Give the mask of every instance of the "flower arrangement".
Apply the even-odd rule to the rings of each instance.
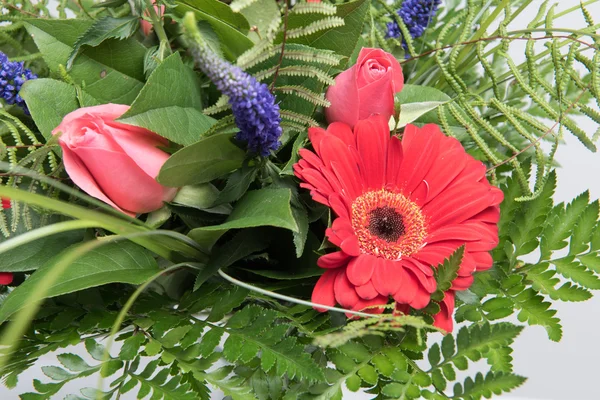
[[[600,205],[585,192],[566,205],[552,200],[557,183],[554,156],[564,135],[575,135],[591,152],[596,150],[600,121],[600,34],[586,3],[567,9],[531,1],[369,0],[131,0],[32,2],[5,0],[2,5],[0,45],[0,197],[0,377],[15,399],[19,379],[37,368],[41,356],[55,354],[60,364],[43,366],[21,399],[210,399],[340,399],[350,390],[377,399],[481,399],[511,391],[527,380],[512,368],[512,343],[524,328],[542,326],[552,341],[560,341],[563,329],[552,303],[589,300],[600,285]],[[588,25],[576,29],[553,26],[557,17],[580,12]],[[513,30],[511,21],[530,13],[527,29]],[[487,372],[470,373],[479,359],[487,362]],[[582,119],[596,127],[595,133],[580,128]],[[522,63],[514,58],[516,51],[524,52]]]

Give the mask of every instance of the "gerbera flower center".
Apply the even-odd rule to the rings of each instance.
[[[369,230],[372,235],[379,237],[389,242],[396,242],[405,232],[402,215],[397,212],[394,208],[386,206],[384,207],[377,208],[370,212],[369,219]]]
[[[393,260],[397,260],[410,255],[419,250],[423,245],[427,232],[425,219],[419,207],[403,195],[385,190],[367,192],[355,199],[352,205],[352,225],[357,236],[362,252]]]

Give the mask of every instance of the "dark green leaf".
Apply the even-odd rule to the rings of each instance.
[[[96,47],[86,49],[75,61],[69,75],[79,85],[85,84],[86,92],[101,103],[108,103],[131,104],[143,86],[144,77],[143,62],[146,50],[144,46],[135,39],[131,38],[126,40],[109,39]],[[72,51],[77,40],[92,24],[91,20],[75,19],[62,20],[40,18],[26,20],[25,25],[28,32],[32,37],[53,74],[60,74],[60,66],[66,65],[67,60]]]
[[[131,242],[121,242],[108,244],[90,251],[75,261],[48,290],[46,297],[52,297],[110,283],[119,282],[134,284],[141,284],[158,271],[157,262],[147,250]],[[45,279],[61,256],[59,254],[34,273],[22,284],[13,291],[4,301],[0,310],[0,321],[4,321],[13,314],[25,306],[32,292],[36,290],[38,283]]]
[[[219,194],[213,205],[214,206],[235,201],[242,197],[246,192],[251,184],[254,180],[258,171],[257,168],[249,166],[243,166],[243,167],[235,171],[229,176],[225,187]]]
[[[190,67],[184,65],[179,54],[175,53],[163,61],[153,72],[128,111],[119,118],[120,122],[142,127],[154,132],[176,143],[187,146],[196,142],[201,138],[202,134],[214,124],[215,120],[201,113],[202,108],[200,83],[196,75]]]
[[[271,189],[267,188],[259,190],[251,191],[247,192],[245,196],[237,202],[231,214],[224,224],[200,228],[197,230],[208,231],[221,231],[231,229],[265,226],[272,226],[284,228],[294,231],[298,231],[298,227],[293,217],[290,203],[291,201],[291,191],[288,189]]]
[[[269,238],[264,231],[252,229],[247,229],[239,232],[228,242],[219,248],[213,251],[209,260],[205,268],[199,272],[193,290],[197,290],[203,283],[220,269],[229,266],[243,258],[255,252],[261,251],[267,247],[269,242]]]
[[[170,157],[162,167],[158,177],[158,181],[167,186],[177,187],[208,182],[240,167],[245,157],[245,152],[232,143],[230,134],[220,134],[204,138],[197,142],[180,150]]]
[[[75,58],[78,54],[82,46],[87,46],[94,47],[99,45],[107,39],[126,39],[135,33],[139,26],[139,18],[135,16],[131,16],[120,18],[115,18],[107,15],[106,17],[96,20],[78,39],[75,43],[66,65],[67,69],[71,68]]]
[[[83,230],[77,231],[70,231],[44,237],[35,241],[28,243],[25,251],[23,247],[18,247],[1,254],[0,267],[0,271],[5,272],[12,272],[33,271],[44,265],[51,258],[59,252],[74,244],[83,240]]]

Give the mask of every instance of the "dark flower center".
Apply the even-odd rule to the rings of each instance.
[[[369,220],[368,229],[371,234],[380,238],[388,242],[396,242],[405,232],[405,228],[402,215],[397,212],[394,208],[387,206],[376,208],[369,213]]]

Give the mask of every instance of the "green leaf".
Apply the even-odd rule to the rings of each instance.
[[[451,361],[460,369],[467,366],[466,358],[477,362],[489,349],[509,346],[524,327],[505,322],[493,324],[486,323],[479,325],[471,325],[460,329],[457,336],[456,345],[456,353],[450,355],[454,347],[454,340],[448,339],[449,335],[445,337],[442,343],[442,351],[444,355],[445,363]]]
[[[180,150],[171,156],[162,167],[158,177],[158,181],[167,186],[177,187],[208,182],[242,166],[245,155],[245,152],[232,143],[230,134],[220,134],[204,138],[197,142]]]
[[[346,385],[348,389],[352,392],[357,392],[360,388],[361,382],[361,378],[355,374],[350,375],[346,380]]]
[[[496,373],[490,372],[484,377],[480,372],[476,375],[475,380],[467,378],[464,383],[464,388],[459,384],[454,390],[454,397],[462,399],[479,399],[482,397],[489,399],[494,395],[499,395],[504,392],[508,392],[519,386],[525,382],[526,378],[517,375],[504,373]]]
[[[83,229],[76,231],[70,231],[48,236],[28,243],[25,247],[18,247],[1,254],[0,271],[5,272],[19,272],[36,270],[44,265],[51,258],[58,253],[70,246],[83,240]]]
[[[119,359],[124,360],[132,360],[139,355],[141,345],[146,341],[146,337],[142,334],[134,334],[128,338],[124,341],[119,354]]]
[[[214,119],[202,114],[201,88],[197,76],[191,68],[183,64],[179,53],[175,53],[163,61],[153,72],[128,111],[119,118],[120,122],[145,128],[158,134],[176,143],[186,146],[197,142],[206,131],[215,123]]]
[[[379,375],[378,374],[374,367],[368,364],[358,369],[358,374],[362,379],[363,380],[370,385],[374,385],[377,384]]]
[[[237,202],[231,214],[223,224],[198,228],[196,230],[207,231],[221,231],[225,230],[263,226],[272,226],[287,229],[294,231],[298,231],[298,227],[294,219],[291,208],[291,191],[288,189],[274,189],[266,188],[259,190],[251,191],[247,192],[245,196]]]
[[[213,205],[214,206],[235,201],[242,197],[246,192],[251,184],[255,179],[258,170],[256,167],[244,166],[243,167],[235,171],[229,176],[225,187],[219,194]]]
[[[108,0],[98,3],[92,5],[92,8],[104,8],[102,7],[111,8],[119,7],[128,2],[126,1],[128,0]]]
[[[574,255],[582,253],[588,250],[595,227],[598,221],[599,211],[599,202],[596,200],[590,204],[580,216],[578,220],[577,224],[573,230],[573,233],[570,240],[570,248],[569,255]]]
[[[220,41],[221,49],[225,57],[231,61],[233,61],[243,53],[249,49],[254,45],[251,39],[246,36],[250,26],[245,18],[242,14],[233,12],[230,7],[216,0],[176,0],[177,5],[174,10],[179,16],[183,16],[186,12],[190,11],[194,12],[196,19],[200,21],[205,21],[210,24]]]
[[[250,26],[256,26],[258,32],[264,35],[267,32],[269,27],[273,20],[280,17],[280,10],[275,0],[253,0],[250,5],[241,9],[240,12],[247,20]],[[260,40],[258,35],[254,30],[248,34],[256,43]]]
[[[458,272],[464,253],[465,246],[463,245],[455,251],[445,260],[443,264],[437,267],[434,272],[437,284],[437,289],[443,292],[447,291],[451,288],[452,282],[458,276]]]
[[[430,348],[428,354],[428,359],[432,367],[438,365],[441,359],[440,354],[440,347],[438,343],[434,343]]]
[[[85,371],[91,367],[79,356],[74,354],[68,353],[63,354],[57,355],[57,358],[61,364],[69,370],[73,372],[78,372]]]
[[[506,347],[494,348],[489,350],[484,356],[487,360],[493,372],[502,372],[509,373],[513,371],[512,361],[513,359],[511,354],[513,350],[510,346],[504,346]],[[454,377],[452,380],[456,379]]]
[[[414,121],[421,123],[440,123],[437,113],[433,111],[440,105],[451,101],[451,98],[446,94],[433,87],[408,84],[405,84],[400,92],[395,95],[395,102],[401,106],[400,119],[397,126],[401,127]],[[402,121],[405,125],[400,125]]]
[[[200,184],[181,187],[176,196],[172,201],[172,203],[183,205],[189,207],[196,208],[200,210],[204,210],[211,209],[219,194],[218,189],[213,185],[209,183],[204,183]]]
[[[559,319],[555,316],[556,310],[550,309],[551,304],[548,302],[533,289],[529,288],[512,298],[516,306],[522,309],[516,317],[522,322],[526,321],[531,325],[542,325],[546,330],[550,339],[554,341],[559,341],[562,336],[562,327]]]
[[[592,289],[595,290],[600,289],[600,278],[580,263],[576,261],[575,262],[571,256],[563,259],[552,261],[555,265],[557,272],[564,276],[564,277],[573,281],[588,289]]]
[[[556,276],[556,270],[548,269],[549,265],[548,263],[542,263],[527,270],[527,279],[532,281],[532,287],[537,290],[549,295],[553,300],[570,301],[584,301],[592,297],[592,294],[587,290],[581,287],[573,285],[568,282],[564,283],[560,288],[556,289],[556,285],[561,281]]]
[[[135,33],[139,26],[139,18],[135,16],[131,16],[120,18],[115,18],[107,15],[106,17],[96,20],[78,39],[75,43],[66,65],[67,69],[71,68],[74,60],[82,46],[89,46],[94,47],[99,45],[107,39],[127,39]]]
[[[397,128],[403,127],[410,123],[414,122],[422,116],[433,110],[446,102],[429,101],[431,102],[408,103],[401,105],[401,108],[397,123],[390,126]]]
[[[69,267],[61,276],[59,280],[52,285],[46,294],[47,299],[56,296],[110,283],[120,282],[138,285],[144,282],[158,271],[157,262],[147,250],[131,242],[121,242],[108,244],[90,251],[72,263]],[[0,321],[4,321],[27,304],[30,292],[35,291],[38,282],[44,280],[47,274],[52,272],[52,268],[59,258],[59,254],[34,273],[22,284],[16,288],[11,293],[4,301],[0,310]]]
[[[222,246],[212,252],[211,256],[205,268],[199,272],[194,285],[194,290],[197,290],[203,283],[220,269],[229,266],[253,253],[263,250],[269,245],[269,237],[259,230],[251,229],[247,229],[239,232],[229,241]]]
[[[23,97],[38,128],[42,134],[48,141],[52,136],[51,131],[59,125],[64,116],[80,107],[77,97],[77,91],[75,87],[63,82],[51,79],[40,78],[26,81],[19,93]],[[52,97],[52,102],[47,101]]]
[[[545,260],[549,259],[552,251],[561,249],[567,246],[567,240],[572,234],[573,229],[584,211],[588,207],[589,199],[589,192],[586,191],[573,200],[566,208],[561,204],[557,205],[552,211],[550,215],[546,216],[547,221],[543,233],[541,244],[541,258]]]
[[[399,398],[402,394],[405,386],[401,384],[397,383],[389,383],[383,387],[381,393],[387,396],[394,398]]]
[[[86,49],[75,61],[69,73],[70,77],[79,85],[85,84],[85,91],[100,103],[108,103],[131,104],[143,86],[144,76],[143,67],[146,48],[136,40],[132,38],[125,40],[110,39],[95,47]],[[90,20],[75,19],[61,20],[40,18],[25,20],[25,27],[33,39],[53,74],[60,74],[60,66],[66,65],[67,60],[72,51],[77,40],[92,24]]]

